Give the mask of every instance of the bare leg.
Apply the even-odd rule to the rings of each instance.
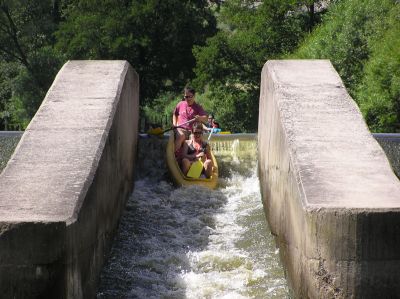
[[[181,147],[183,143],[186,139],[186,133],[184,129],[180,128],[178,128],[176,132],[175,139],[175,152],[177,152]]]
[[[182,171],[186,176],[191,166],[191,162],[186,158],[185,157],[182,161]]]
[[[204,166],[205,172],[205,174],[207,178],[210,178],[212,174],[213,164],[212,160],[211,159],[207,159],[204,163],[203,168]]]

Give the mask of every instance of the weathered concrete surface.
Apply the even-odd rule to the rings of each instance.
[[[400,183],[393,173],[383,151],[368,130],[356,105],[347,93],[339,76],[328,60],[288,60],[284,61],[268,61],[262,70],[258,134],[260,183],[264,207],[271,230],[276,236],[294,298],[396,298],[400,293]]]
[[[0,177],[0,289],[3,298],[92,298],[95,294],[99,272],[123,207],[133,185],[133,168],[135,162],[138,124],[138,100],[139,84],[137,75],[126,61],[69,61],[60,71],[39,110],[25,132],[12,157]]]

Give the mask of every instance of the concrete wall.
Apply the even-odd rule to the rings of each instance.
[[[0,291],[3,298],[93,298],[95,294],[99,273],[126,200],[133,187],[133,171],[135,162],[138,124],[138,101],[139,85],[138,76],[126,61],[69,61],[59,72],[42,105],[22,137],[11,159],[0,177]]]
[[[295,298],[394,298],[400,294],[400,183],[393,173],[383,151],[368,130],[356,105],[347,93],[339,76],[328,60],[288,60],[284,61],[268,61],[262,70],[258,134],[260,183],[264,207],[271,230],[276,236],[291,289]]]

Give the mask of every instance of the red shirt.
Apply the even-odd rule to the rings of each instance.
[[[187,101],[180,101],[177,105],[174,111],[174,115],[178,117],[178,126],[192,119],[197,115],[202,116],[206,115],[205,111],[204,110],[201,105],[197,104],[196,102],[194,103],[190,106],[188,105]],[[191,130],[193,122],[191,123],[182,125],[183,129]]]

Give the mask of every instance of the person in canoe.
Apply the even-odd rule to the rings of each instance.
[[[191,139],[185,141],[183,145],[182,156],[182,161],[181,165],[182,171],[186,176],[189,171],[191,165],[199,159],[203,162],[203,168],[202,172],[208,179],[212,175],[213,161],[212,163],[210,148],[208,143],[202,139],[203,133],[203,124],[200,122],[195,122],[192,127]]]
[[[205,122],[205,127],[210,128],[212,128],[212,123],[214,118],[213,114],[209,114],[208,117],[208,119],[206,123]],[[204,126],[203,127],[204,129]]]
[[[185,87],[184,92],[184,99],[178,103],[173,113],[173,126],[180,127],[175,130],[175,152],[178,156],[182,146],[186,139],[188,139],[192,128],[193,122],[188,121],[193,120],[199,121],[205,123],[207,120],[207,115],[202,106],[195,101],[195,89],[189,87]]]
[[[203,125],[203,129],[208,131],[212,131],[213,133],[217,133],[221,132],[220,126],[218,122],[216,122],[214,117],[213,114],[209,114],[207,123]]]

